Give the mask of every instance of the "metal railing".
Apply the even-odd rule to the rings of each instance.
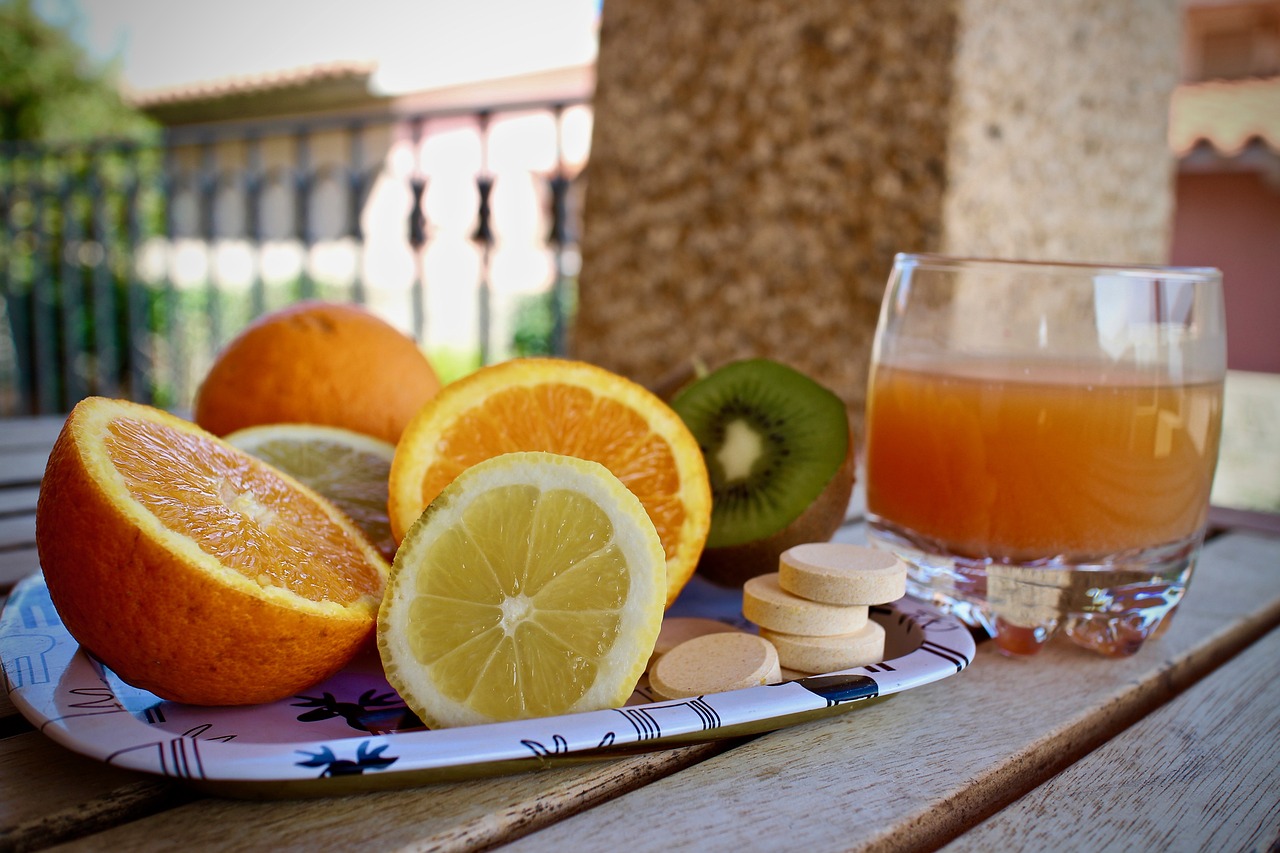
[[[403,115],[367,113],[169,129],[156,144],[110,141],[84,146],[5,144],[0,153],[0,416],[65,412],[86,394],[121,396],[168,407],[185,408],[218,348],[258,315],[296,300],[320,298],[362,302],[418,340],[435,359],[445,379],[509,354],[562,353],[575,298],[582,165],[586,154],[566,158],[566,119],[590,115],[585,102],[569,100],[437,111]],[[501,165],[494,161],[499,146],[507,152]]]

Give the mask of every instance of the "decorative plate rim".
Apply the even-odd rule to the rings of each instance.
[[[408,712],[383,678],[374,653],[358,660],[337,676],[294,697],[265,705],[233,708],[202,708],[169,703],[123,683],[77,645],[58,617],[39,572],[17,583],[0,614],[0,664],[12,703],[34,727],[71,750],[118,767],[174,778],[216,791],[264,795],[263,782],[275,796],[304,792],[334,793],[517,772],[536,766],[610,757],[768,731],[839,712],[958,674],[972,662],[977,644],[966,627],[957,620],[909,597],[872,610],[872,617],[887,628],[890,645],[911,646],[909,651],[875,664],[756,687],[672,701],[644,701],[601,711],[437,730],[396,728]],[[693,597],[712,602],[719,594],[722,614],[731,591],[712,592],[708,586]],[[294,730],[317,720],[328,723],[302,734]]]

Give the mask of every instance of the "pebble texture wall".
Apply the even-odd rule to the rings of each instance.
[[[651,385],[693,357],[711,364],[760,354],[795,365],[842,394],[860,431],[870,344],[886,279],[895,251],[933,251],[1027,257],[1157,261],[1163,257],[1172,196],[1171,163],[1164,140],[1165,114],[1177,63],[1176,0],[1059,0],[1014,5],[984,0],[609,0],[603,7],[592,154],[588,169],[580,300],[572,352]]]
[[[1180,18],[1176,0],[1053,0],[1037,3],[1009,3],[1005,0],[965,0],[960,5],[950,116],[943,250],[952,253],[1065,260],[1166,263],[1172,224],[1175,158],[1168,141],[1168,109],[1178,77]]]

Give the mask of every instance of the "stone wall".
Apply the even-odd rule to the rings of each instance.
[[[871,339],[892,256],[900,250],[1029,257],[1153,261],[1164,256],[1171,201],[1171,160],[1164,144],[1164,118],[1177,64],[1176,0],[1068,0],[1015,4],[981,0],[609,0],[603,7],[592,154],[588,172],[580,301],[572,353],[651,384],[694,357],[710,364],[760,354],[793,364],[839,392],[860,423]]]
[[[1178,79],[1179,13],[1176,0],[1053,0],[1037,3],[1010,3],[1005,0],[966,0],[962,4],[954,65],[942,250],[954,254],[1127,263],[1159,263],[1167,261],[1172,223],[1175,158],[1167,140],[1169,102]]]

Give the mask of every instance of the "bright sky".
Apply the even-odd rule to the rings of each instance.
[[[375,61],[379,67],[372,83],[379,92],[394,93],[590,62],[595,58],[599,0],[308,0],[215,0],[209,3],[180,0],[35,0],[44,17],[58,23],[79,20],[75,36],[99,59],[118,57],[126,84],[140,90],[342,60]]]

